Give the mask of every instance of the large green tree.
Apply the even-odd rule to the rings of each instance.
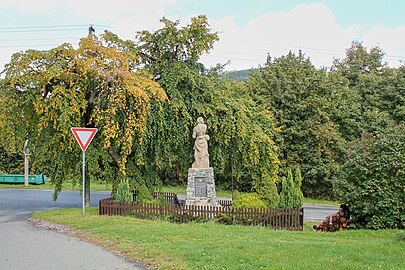
[[[404,119],[405,98],[404,81],[404,66],[398,69],[390,68],[383,61],[384,57],[384,53],[380,47],[373,47],[369,50],[360,42],[354,42],[351,47],[347,49],[345,58],[339,60],[335,60],[332,68],[332,72],[336,72],[348,79],[350,88],[351,95],[357,97],[354,104],[359,107],[358,115],[354,118],[358,121],[351,126],[358,130],[354,140],[360,137],[361,132],[365,132],[382,131],[388,126],[395,123],[401,123]]]
[[[138,33],[135,40],[122,40],[115,34],[107,32],[99,38],[91,37],[82,40],[77,50],[66,44],[49,51],[31,51],[15,54],[7,67],[1,97],[8,105],[0,116],[0,126],[4,126],[9,120],[20,117],[13,125],[1,131],[1,137],[11,149],[19,145],[28,132],[30,140],[35,147],[37,166],[46,169],[57,184],[57,190],[60,190],[62,181],[80,167],[78,162],[80,153],[70,132],[70,126],[98,127],[100,131],[88,152],[88,171],[92,179],[114,178],[119,174],[129,179],[132,187],[147,185],[150,189],[159,184],[162,178],[167,183],[183,183],[193,159],[191,131],[198,116],[204,116],[209,127],[211,163],[215,169],[218,183],[231,186],[232,178],[237,186],[243,189],[258,190],[269,181],[276,182],[279,163],[274,139],[278,133],[271,113],[256,106],[243,84],[225,80],[220,74],[220,67],[208,70],[198,62],[200,56],[211,49],[218,37],[209,27],[206,16],[194,17],[185,27],[180,27],[179,22],[162,19],[164,27],[153,32],[143,31]]]
[[[344,157],[344,146],[347,139],[343,136],[341,130],[347,130],[352,133],[356,133],[350,123],[355,122],[357,106],[350,103],[350,94],[347,80],[339,74],[328,72],[324,69],[316,69],[301,52],[297,55],[292,53],[275,59],[269,58],[265,66],[252,73],[247,85],[254,97],[260,105],[274,113],[278,125],[281,129],[282,137],[279,142],[281,146],[280,155],[284,174],[288,173],[287,168],[301,165],[303,176],[302,190],[306,196],[333,196],[332,188],[334,177]]]
[[[243,84],[226,80],[220,75],[220,67],[208,70],[198,61],[202,53],[208,52],[218,38],[217,33],[211,31],[205,15],[190,19],[190,23],[181,27],[178,21],[162,20],[164,27],[153,32],[143,31],[138,33],[136,41],[122,41],[118,37],[110,35],[110,43],[124,45],[125,49],[139,51],[142,61],[149,72],[155,75],[160,85],[165,89],[169,102],[152,105],[152,113],[148,116],[146,136],[136,152],[140,154],[134,159],[134,166],[141,170],[137,175],[145,175],[155,179],[157,175],[167,184],[184,183],[193,158],[193,150],[192,129],[198,116],[203,116],[208,126],[210,159],[215,171],[217,183],[231,187],[233,178],[236,187],[247,190],[259,190],[264,181],[276,181],[279,162],[274,138],[278,132],[274,125],[274,119],[269,111],[258,108]]]
[[[362,138],[351,145],[348,157],[340,173],[338,189],[343,200],[349,207],[356,226],[362,228],[369,228],[373,229],[386,228],[404,228],[405,224],[405,130],[404,123],[399,125],[389,126],[383,132],[379,131],[372,133],[363,133]]]
[[[152,100],[162,100],[166,98],[165,92],[153,79],[152,75],[140,68],[137,55],[129,51],[124,51],[117,47],[112,46],[104,39],[90,35],[80,41],[79,48],[75,49],[68,43],[47,51],[30,50],[14,54],[10,63],[6,65],[0,95],[3,106],[0,116],[0,136],[2,143],[10,151],[16,150],[28,136],[33,148],[33,163],[37,170],[42,170],[51,175],[57,191],[61,190],[62,182],[71,175],[81,173],[77,170],[80,152],[69,128],[75,126],[99,128],[99,132],[88,152],[90,156],[89,177],[96,177],[101,175],[110,177],[119,173],[126,174],[128,167],[128,157],[132,154],[134,143],[141,139],[145,131],[147,114]]]
[[[404,228],[403,187],[405,178],[403,174],[404,169],[403,150],[404,130],[403,126],[405,111],[405,93],[404,66],[397,68],[390,68],[383,62],[384,53],[380,47],[374,47],[368,50],[362,43],[354,42],[347,51],[344,59],[335,61],[331,71],[341,74],[348,79],[352,95],[357,97],[357,105],[360,109],[355,117],[357,121],[351,126],[358,130],[358,133],[351,137],[349,151],[336,183],[336,189],[344,202],[348,204],[352,212],[357,227],[374,228]]]

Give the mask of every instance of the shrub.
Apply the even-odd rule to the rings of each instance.
[[[133,199],[132,194],[129,187],[128,180],[124,179],[125,180],[121,180],[121,181],[118,185],[117,190],[115,195],[115,199],[117,202],[124,203],[131,203]]]
[[[342,168],[340,176],[340,182],[337,186],[344,203],[350,208],[355,227],[360,228],[376,229],[389,228],[405,228],[405,156],[405,125],[399,125],[397,126],[388,128],[385,132],[373,134],[363,134],[361,140],[351,147],[349,158]]]
[[[219,213],[215,218],[214,221],[220,224],[230,225],[235,223],[233,223],[233,218],[230,216],[223,213]]]
[[[181,223],[194,222],[199,223],[203,223],[209,221],[205,219],[202,216],[194,215],[187,210],[186,210],[179,214],[175,214],[168,217],[168,221],[172,223],[180,223],[180,220],[182,221]]]
[[[256,193],[246,193],[241,195],[240,194],[239,198],[233,201],[231,207],[236,208],[265,208],[267,207],[266,203],[262,200],[260,198],[258,194]]]
[[[279,207],[282,208],[292,208],[293,206],[293,196],[294,184],[291,169],[289,169],[288,172],[288,177],[282,177],[282,187],[280,195],[280,200]]]
[[[160,196],[156,198],[153,201],[160,205],[166,206],[170,204],[169,203],[164,196]]]
[[[278,195],[277,187],[273,180],[269,177],[267,177],[267,178],[263,180],[259,190],[258,193],[260,197],[261,200],[264,201],[268,208],[277,208],[279,204],[280,198],[279,193]]]
[[[301,173],[300,166],[298,165],[295,171],[294,180],[293,199],[293,208],[301,208],[303,205],[303,201],[304,197],[302,191],[301,192],[302,181],[302,177]]]
[[[241,193],[237,190],[232,190],[232,199],[235,200],[239,198],[240,194]]]
[[[149,190],[146,186],[147,185],[142,185],[138,187],[137,193],[138,191],[136,201],[139,202],[150,203],[155,202],[154,199]]]

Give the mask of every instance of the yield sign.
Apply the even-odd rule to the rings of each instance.
[[[86,151],[90,143],[94,137],[98,129],[96,128],[84,128],[72,127],[71,129],[74,135],[82,150],[82,151]]]

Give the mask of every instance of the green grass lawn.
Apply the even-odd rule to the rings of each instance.
[[[317,204],[330,205],[338,207],[342,204],[341,203],[337,201],[330,200],[320,199],[304,198],[304,203],[313,204]]]
[[[45,189],[52,190],[55,188],[54,187],[50,181],[45,182],[47,183],[41,185],[37,185],[31,184],[27,186],[24,186],[24,184],[0,184],[0,189],[2,188],[23,189],[36,189],[43,190]],[[111,191],[111,184],[107,184],[98,182],[92,182],[91,185],[91,190],[98,191]],[[75,185],[70,181],[66,181],[68,182],[63,183],[63,190],[81,190],[82,186],[80,181]]]
[[[41,189],[39,190],[48,189],[54,189],[52,185],[50,183],[46,182],[47,183],[39,185],[29,184],[28,186],[24,186],[24,184],[7,184],[1,183],[0,185],[0,189],[8,189],[6,188],[15,189]]]
[[[252,227],[219,225],[211,222],[206,223],[174,224],[162,221],[143,220],[127,217],[98,216],[96,208],[92,208],[87,211],[86,217],[81,217],[81,209],[69,209],[46,211],[34,213],[34,217],[67,225],[78,230],[90,240],[120,252],[129,258],[136,259],[147,265],[167,269],[300,269],[393,269],[404,269],[405,261],[404,251],[405,245],[405,231],[393,230],[370,231],[362,230],[325,233],[314,232],[310,228],[313,223],[306,224],[304,231],[297,231],[273,230],[261,227]]]

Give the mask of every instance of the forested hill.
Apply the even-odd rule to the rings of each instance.
[[[249,79],[249,76],[252,70],[255,70],[253,69],[244,69],[246,70],[241,70],[231,71],[225,72],[224,75],[225,77],[234,80],[241,81],[245,81]]]

